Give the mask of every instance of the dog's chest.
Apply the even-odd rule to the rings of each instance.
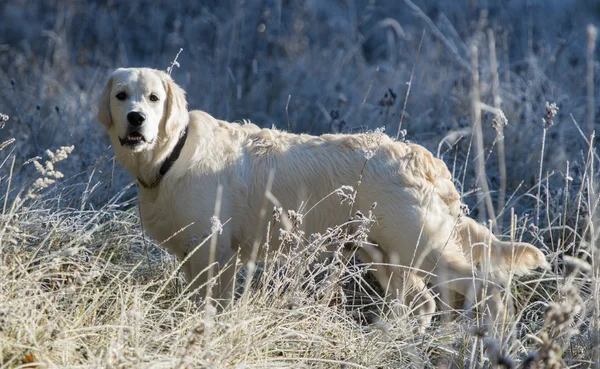
[[[141,214],[144,228],[155,241],[168,249],[177,256],[182,258],[186,251],[187,246],[192,239],[201,239],[211,232],[211,218],[214,214],[214,202],[217,194],[210,191],[193,191],[187,186],[185,181],[181,182],[175,182],[164,181],[156,193],[142,191],[139,198]]]
[[[183,216],[179,212],[184,210],[176,206],[177,204],[169,194],[165,195],[152,196],[148,194],[141,193],[139,198],[141,215],[144,229],[147,231],[151,238],[162,246],[167,248],[177,256],[181,257],[185,251],[185,245],[188,240],[193,234],[192,228],[193,222],[189,220],[188,224],[182,220]]]

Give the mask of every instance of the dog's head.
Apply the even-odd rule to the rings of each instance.
[[[171,78],[167,73],[157,70],[142,68],[124,68],[113,71],[105,87],[99,104],[98,119],[108,130],[114,145],[135,152],[140,152],[151,149],[158,143],[164,143],[170,140],[173,135],[179,134],[189,121],[185,92]]]

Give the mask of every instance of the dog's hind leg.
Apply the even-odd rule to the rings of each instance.
[[[433,295],[422,278],[408,269],[397,265],[397,261],[393,260],[378,247],[370,245],[366,245],[359,249],[359,253],[362,260],[373,264],[373,273],[383,290],[386,300],[391,303],[399,303],[403,305],[407,308],[409,313],[417,318],[418,326],[418,330],[422,332],[429,326],[436,307]],[[398,308],[393,310],[397,317],[401,317],[404,313],[403,309]]]
[[[425,280],[430,283],[434,291],[438,292],[442,301],[447,303],[454,299],[454,292],[464,296],[470,305],[479,304],[484,301],[494,317],[502,308],[494,301],[489,302],[490,298],[495,290],[492,282],[482,277],[475,267],[464,254],[462,248],[452,234],[450,222],[442,222],[435,224],[427,223],[423,226],[421,236],[417,241],[409,239],[390,227],[386,228],[386,232],[378,232],[376,242],[380,245],[383,253],[395,252],[395,256],[398,260],[392,264],[408,266],[423,281],[416,284],[417,286]],[[404,285],[407,283],[401,278],[389,278],[389,291],[405,291]],[[432,295],[429,291],[429,296],[414,294],[420,298],[433,301]],[[433,304],[426,303],[427,309],[433,310]],[[432,216],[425,221],[435,220]],[[395,249],[389,247],[395,245]],[[408,300],[411,294],[407,294]],[[387,248],[387,252],[383,250]]]
[[[440,292],[443,300],[448,299],[450,304],[456,299],[456,294],[464,296],[466,302],[471,308],[477,305],[480,311],[488,310],[491,318],[496,319],[502,310],[501,304],[497,297],[497,286],[494,281],[486,277],[476,269],[474,265],[467,260],[464,255],[453,252],[440,252],[440,250],[432,249],[424,259],[421,265],[421,269],[431,272],[429,279],[433,289]]]

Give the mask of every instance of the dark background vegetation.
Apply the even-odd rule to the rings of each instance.
[[[113,164],[107,136],[96,120],[96,101],[109,72],[116,67],[143,66],[166,69],[181,47],[180,67],[173,70],[173,78],[187,90],[190,108],[204,110],[223,120],[251,119],[256,124],[307,133],[358,132],[385,126],[387,134],[396,135],[404,102],[407,106],[402,128],[407,130],[407,139],[424,145],[436,153],[444,136],[464,137],[453,146],[442,144],[440,154],[458,176],[468,164],[466,180],[456,182],[465,192],[465,201],[475,209],[473,164],[466,160],[470,138],[470,94],[473,89],[469,45],[478,41],[481,99],[492,106],[488,29],[495,33],[502,108],[508,119],[505,135],[507,168],[507,198],[517,191],[507,207],[516,207],[519,216],[531,212],[539,203],[526,192],[535,188],[537,181],[546,101],[556,102],[560,111],[546,137],[543,174],[552,174],[548,183],[563,187],[567,160],[575,183],[584,165],[588,146],[573,121],[577,121],[587,136],[587,24],[600,24],[600,2],[593,0],[414,1],[414,5],[400,0],[245,0],[178,2],[166,1],[100,1],[6,0],[0,6],[0,111],[11,117],[0,138],[17,137],[15,170],[17,185],[24,185],[34,178],[26,159],[44,155],[44,149],[73,144],[76,148],[69,161],[61,165],[66,176],[65,199],[85,198],[91,206],[104,204],[109,196],[132,179]],[[486,168],[492,199],[496,197],[499,182],[495,152],[487,158]],[[491,114],[483,114],[486,153],[492,147],[495,136]],[[547,199],[561,195],[551,187],[541,193]],[[412,68],[414,73],[410,95],[405,102]],[[598,88],[599,64],[594,61],[595,83]],[[417,51],[423,30],[425,34],[417,61]],[[553,206],[543,199],[541,206]]]

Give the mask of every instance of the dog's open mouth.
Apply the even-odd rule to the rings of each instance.
[[[129,133],[124,137],[126,138],[121,138],[119,137],[120,142],[122,146],[136,146],[146,141],[145,137],[140,133],[135,131]]]

